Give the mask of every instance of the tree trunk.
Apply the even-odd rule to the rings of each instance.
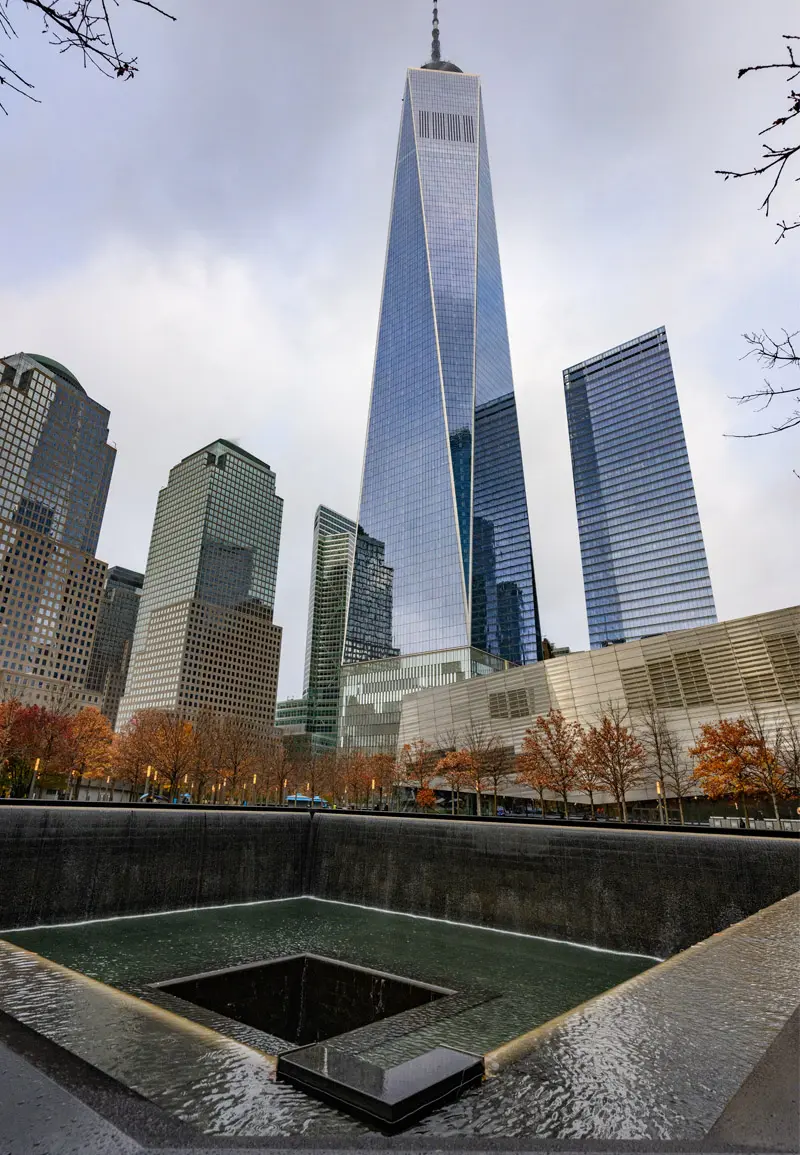
[[[679,813],[680,815],[680,820],[681,826],[685,824],[684,812],[682,802],[682,798],[680,794],[678,796]]]
[[[750,824],[748,812],[747,807],[746,798],[743,794],[742,799],[742,803],[745,826],[746,830],[750,828]]]
[[[772,803],[773,803],[774,815],[777,820],[780,820],[780,816],[779,811],[777,799],[774,791],[771,795]]]
[[[476,812],[478,817],[482,816],[481,799],[481,794],[477,784],[476,785]]]
[[[593,798],[593,792],[591,789],[587,791],[589,796],[590,806],[591,819],[594,820],[595,818],[595,808]]]
[[[78,796],[80,787],[82,783],[83,774],[82,771],[77,775],[73,796],[72,795],[73,800],[78,800]]]
[[[545,805],[543,792],[541,789],[539,792],[540,802],[541,815],[544,819],[545,815]]]
[[[568,819],[569,815],[568,808],[568,799],[567,794],[565,791],[562,795],[564,806],[564,818]]]
[[[497,816],[498,808],[498,803],[497,786],[495,783],[493,794],[493,801],[494,811],[493,809],[494,816]]]
[[[621,821],[626,822],[628,821],[627,814],[627,806],[624,791],[618,800],[618,807],[621,817]]]
[[[663,777],[660,780],[661,789],[660,800],[660,809],[662,809],[662,824],[667,826],[668,822],[667,797],[666,789]]]

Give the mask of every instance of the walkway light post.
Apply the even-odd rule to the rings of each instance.
[[[33,800],[37,776],[41,760],[38,756],[35,761],[28,798]]]

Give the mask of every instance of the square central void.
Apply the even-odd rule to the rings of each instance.
[[[153,984],[167,993],[300,1046],[325,1040],[434,1001],[455,992],[313,954],[298,954],[278,959],[200,974]]]

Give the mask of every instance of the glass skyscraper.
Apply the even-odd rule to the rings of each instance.
[[[454,661],[463,677],[504,662],[527,664],[542,656],[527,508],[479,77],[439,58],[436,26],[432,61],[408,70],[403,102],[362,483],[355,557],[345,642],[345,696],[356,709],[366,675],[355,663],[403,659],[409,655],[442,654],[438,675],[429,660],[412,662],[410,668],[427,671],[422,682],[453,675]],[[399,716],[399,698],[378,708]],[[405,673],[396,685],[414,689]]]
[[[243,717],[270,730],[274,719],[282,631],[272,621],[283,505],[275,490],[276,476],[268,465],[233,443],[220,439],[183,460],[171,470],[168,483],[159,495],[124,696],[118,711],[119,726],[144,708],[169,709],[191,720],[201,709]]]
[[[76,549],[95,554],[117,450],[108,444],[109,411],[89,397],[75,376],[61,363],[39,354],[19,354],[5,358],[0,377],[2,404],[0,427],[0,516]]]
[[[317,753],[336,748],[339,725],[339,699],[348,593],[353,563],[357,527],[353,521],[324,506],[319,506],[315,512],[304,677],[304,696],[276,703],[276,726],[280,734],[295,739],[305,735],[308,749]]]
[[[62,364],[41,354],[15,354],[0,361],[0,672],[0,689],[28,703],[72,709],[99,704],[99,695],[87,691],[86,677],[106,568],[94,555],[103,517],[116,451],[108,442],[109,411],[88,396],[75,375]]]
[[[341,668],[349,581],[352,570],[356,536],[356,524],[349,519],[321,505],[315,515],[305,663],[304,695],[308,703],[308,731],[313,735],[312,744],[319,748],[336,746]]]
[[[124,691],[144,577],[141,573],[121,567],[113,567],[108,570],[102,601],[99,610],[93,646],[89,662],[86,682],[87,688],[102,694],[102,711],[114,729],[121,697]]]
[[[564,370],[564,380],[591,648],[674,630],[694,628],[716,622],[716,612],[665,328],[661,327]]]

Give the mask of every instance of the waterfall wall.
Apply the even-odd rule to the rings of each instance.
[[[792,839],[668,831],[410,819],[397,816],[189,808],[88,807],[0,805],[0,929],[295,896],[300,894],[665,957],[796,891],[800,875],[800,841]]]
[[[0,807],[0,928],[22,927],[293,896],[301,893],[310,822],[308,813],[264,813],[222,808],[156,807],[116,807],[20,806]]]
[[[395,817],[339,816],[333,814],[316,817],[310,892],[317,897],[493,927],[625,951],[667,957],[797,890],[800,879],[800,841],[671,831],[466,822],[410,821]]]

